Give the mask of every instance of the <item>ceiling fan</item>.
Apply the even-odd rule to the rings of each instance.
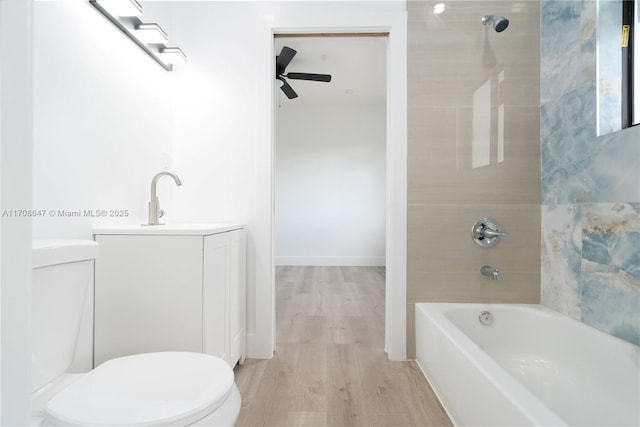
[[[292,72],[285,74],[285,70],[297,52],[297,51],[284,45],[279,55],[276,56],[276,79],[277,79],[283,82],[281,89],[290,100],[299,96],[297,94],[284,78],[287,78],[297,80],[303,80],[323,82],[331,82],[331,75],[325,74],[298,73]]]

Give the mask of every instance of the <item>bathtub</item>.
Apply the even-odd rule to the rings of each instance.
[[[538,305],[418,303],[416,307],[416,340],[417,362],[455,425],[465,426],[640,426],[640,348]],[[481,323],[480,314],[486,311],[492,314],[483,316],[486,324]]]

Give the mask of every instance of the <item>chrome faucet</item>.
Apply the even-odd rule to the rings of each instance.
[[[480,271],[482,275],[492,278],[495,280],[500,280],[501,278],[501,272],[498,270],[490,266],[485,265],[483,266],[482,266]]]
[[[487,248],[488,247],[492,247],[496,245],[502,237],[507,235],[507,233],[503,232],[495,220],[490,218],[480,218],[472,227],[472,238],[479,246]]]
[[[151,199],[149,203],[149,214],[148,225],[161,225],[158,220],[164,215],[164,211],[160,209],[159,199],[156,194],[156,187],[158,179],[163,176],[170,176],[175,182],[177,186],[183,185],[178,177],[178,176],[170,172],[165,171],[157,174],[153,177],[151,184]]]

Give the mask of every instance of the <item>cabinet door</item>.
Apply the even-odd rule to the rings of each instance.
[[[246,353],[245,348],[246,330],[245,332],[246,314],[246,249],[245,230],[235,230],[230,233],[229,292],[229,301],[228,306],[230,311],[229,316],[230,353],[229,362],[233,366],[238,362],[243,363]]]
[[[94,365],[96,366],[109,359],[126,355],[158,351],[187,351],[202,352],[202,256],[203,236],[147,236],[125,235],[97,235],[96,240],[100,245],[100,255],[95,262],[95,318]]]
[[[229,249],[229,233],[221,233],[204,237],[203,279],[204,332],[203,330],[204,352],[222,358],[229,363],[228,330],[228,307],[227,300]]]

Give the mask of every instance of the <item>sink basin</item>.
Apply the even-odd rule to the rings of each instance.
[[[244,225],[240,224],[196,223],[172,223],[174,224],[152,225],[143,225],[137,224],[108,227],[93,228],[93,234],[123,235],[205,235],[214,234],[244,228]]]

